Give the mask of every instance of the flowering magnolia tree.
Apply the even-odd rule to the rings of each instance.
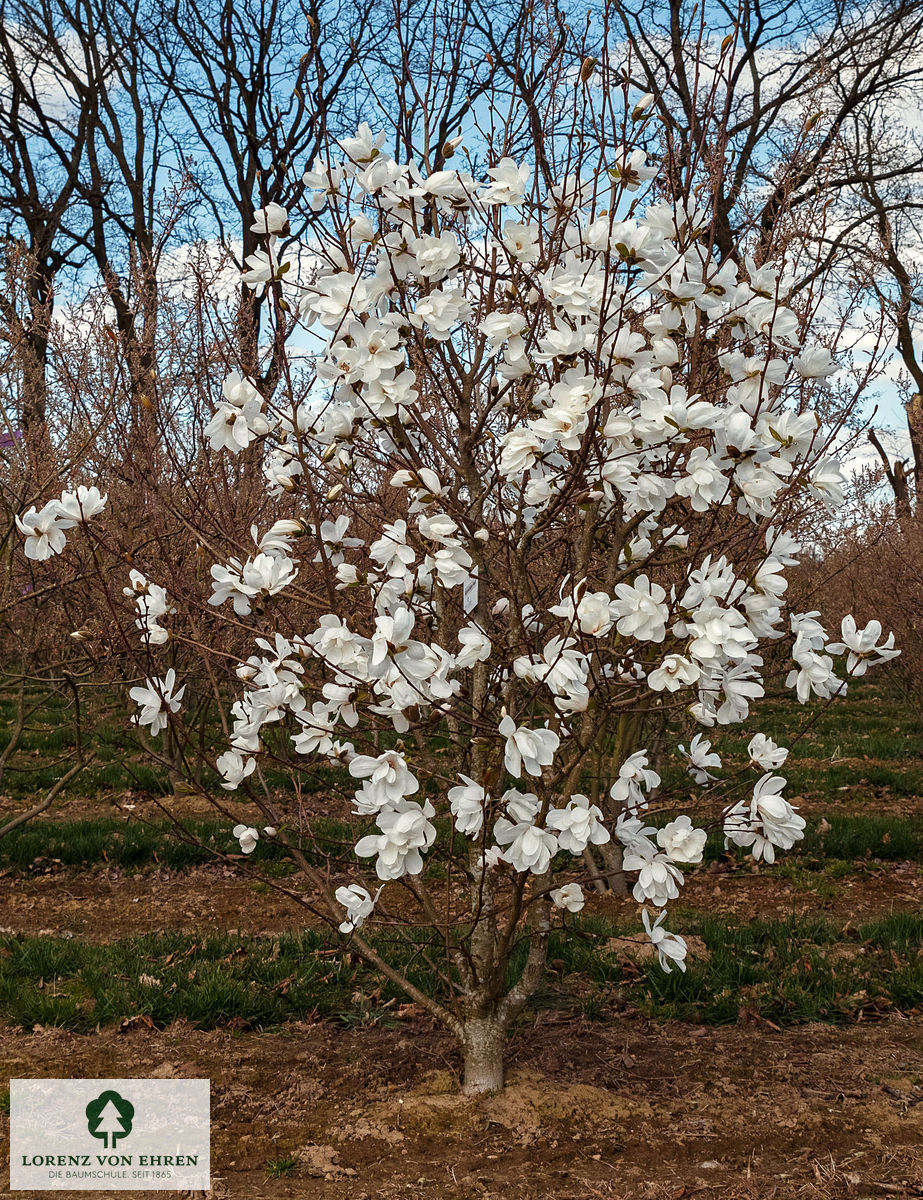
[[[861,631],[849,617],[832,645],[816,614],[787,611],[785,570],[798,562],[797,528],[807,514],[834,511],[843,498],[840,469],[808,400],[835,365],[827,348],[802,344],[780,266],[715,259],[708,238],[710,213],[695,202],[658,199],[654,167],[632,147],[584,137],[569,144],[567,170],[552,178],[544,152],[532,163],[497,154],[479,171],[456,142],[439,170],[396,161],[366,124],[315,162],[305,177],[317,234],[296,260],[286,248],[287,212],[272,204],[257,215],[265,247],[248,262],[245,284],[273,288],[304,330],[292,364],[311,369],[310,392],[280,385],[271,397],[236,372],[228,376],[206,433],[214,458],[249,455],[259,466],[277,519],[253,530],[252,551],[211,562],[206,634],[192,636],[177,612],[169,584],[133,570],[125,588],[150,667],[133,720],[155,736],[183,736],[185,682],[162,655],[220,658],[230,632],[252,642],[225,720],[227,744],[215,761],[224,790],[248,797],[268,822],[235,826],[244,853],[265,837],[283,842],[310,882],[318,909],[364,957],[457,1035],[463,1049],[466,1092],[502,1087],[504,1036],[540,982],[551,929],[584,907],[584,888],[626,876],[664,970],[685,969],[685,940],[664,923],[689,865],[701,862],[708,824],[721,823],[727,841],[769,862],[801,837],[805,822],[783,796],[786,750],[758,731],[749,743],[750,769],[721,774],[720,732],[745,720],[763,695],[770,660],[801,702],[841,694],[848,678],[897,653],[875,622]],[[305,851],[311,825],[288,823],[265,783],[268,769],[288,771],[295,784],[319,762],[334,765],[351,781],[352,862],[325,867]],[[61,550],[66,528],[92,516],[103,500],[83,491],[21,516],[26,553],[36,559]],[[441,983],[429,992],[397,968],[369,928],[404,929]],[[664,788],[650,747],[670,735],[688,782]]]

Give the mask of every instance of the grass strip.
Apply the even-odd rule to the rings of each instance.
[[[896,1008],[907,1012],[923,1001],[923,916],[899,914],[846,931],[820,919],[800,918],[734,924],[723,918],[703,918],[683,924],[683,935],[696,938],[687,972],[666,974],[624,939],[638,934],[601,918],[588,918],[551,938],[549,975],[535,1005],[568,1009],[590,1017],[606,1017],[616,1008],[633,1008],[652,1018],[722,1024],[738,1020],[743,1012],[782,1025],[810,1021],[843,1021]],[[308,1016],[331,1018],[349,1025],[392,1022],[403,995],[378,982],[337,939],[316,930],[270,938],[226,934],[198,937],[176,933],[138,937],[100,945],[47,937],[5,936],[0,939],[0,1018],[15,1027],[57,1026],[83,1032],[138,1016],[161,1027],[182,1018],[203,1029],[233,1023],[266,1030]],[[421,951],[437,941],[421,930],[416,945],[379,936],[377,945],[421,986],[438,992],[438,985]]]

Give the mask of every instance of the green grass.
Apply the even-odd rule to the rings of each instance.
[[[7,1022],[29,1028],[35,1024],[87,1031],[135,1016],[146,1016],[160,1026],[184,1017],[200,1028],[211,1028],[237,1018],[262,1029],[313,1013],[331,1017],[350,1004],[350,986],[355,969],[340,959],[318,955],[324,944],[320,933],[271,941],[223,935],[198,939],[178,934],[153,935],[101,945],[45,937],[5,938],[0,945],[0,1013]]]
[[[266,1166],[268,1178],[273,1179],[281,1179],[286,1178],[293,1174],[298,1165],[298,1158],[293,1155],[287,1155],[268,1161]]]
[[[647,971],[640,1008],[649,1014],[722,1023],[736,1020],[742,1007],[777,1023],[845,1019],[865,1010],[916,1007],[923,997],[923,919],[902,914],[861,928],[849,936],[821,921],[761,922],[732,925],[721,919],[703,920],[697,929],[710,955],[706,962],[693,961],[685,975]]]
[[[145,753],[146,737],[127,722],[134,705],[127,697],[127,687],[116,683],[101,689],[83,689],[81,712],[84,750],[91,745],[96,759],[68,787],[63,794],[104,795],[127,790],[158,797],[170,795],[173,790],[168,771]],[[2,773],[2,791],[17,801],[29,801],[49,790],[75,761],[77,748],[73,698],[69,691],[56,691],[32,683],[25,696],[26,716],[20,738]],[[311,763],[303,774],[317,788],[349,780],[343,768]],[[0,692],[0,729],[9,737],[17,722],[17,688]],[[204,737],[212,758],[226,749],[225,738],[215,712],[211,712]],[[276,744],[283,758],[292,753],[287,729],[267,731],[267,744]],[[291,787],[291,777],[284,771],[268,766],[263,774],[269,787]],[[199,783],[206,789],[219,787],[219,778],[213,771],[205,770]],[[0,735],[0,750],[5,749],[5,739]]]
[[[75,752],[76,743],[73,721],[73,703],[70,694],[50,694],[33,685],[26,697],[27,713],[21,737],[4,770],[3,791],[15,799],[34,800],[35,796],[50,789],[72,762],[72,757],[62,768],[61,759]],[[167,772],[143,760],[134,731],[127,725],[127,707],[119,714],[108,712],[95,715],[83,712],[85,742],[91,742],[97,759],[69,787],[68,791],[92,794],[130,789],[155,795],[166,795],[172,790]],[[17,707],[15,694],[0,695],[0,727],[11,732],[16,722]]]
[[[70,821],[39,820],[20,827],[0,840],[0,866],[25,871],[52,866],[83,868],[110,865],[133,871],[155,866],[182,869],[214,861],[216,853],[240,855],[240,847],[232,835],[233,822],[215,818],[183,820],[181,830],[170,821],[117,820],[111,817]],[[309,857],[319,861],[324,855],[341,853],[349,830],[341,823],[327,818],[313,822],[315,844],[304,846]],[[262,864],[265,874],[274,875],[294,867],[286,862],[286,851],[263,838],[248,860]]]
[[[731,924],[724,918],[696,918],[671,923],[679,932],[701,938],[707,954],[703,957],[691,956],[686,972],[664,973],[655,962],[627,969],[614,942],[612,954],[600,954],[598,938],[612,939],[613,929],[604,922],[584,922],[584,932],[592,929],[596,937],[553,938],[551,958],[559,962],[559,986],[581,979],[596,987],[601,997],[614,988],[620,1000],[650,1017],[720,1024],[736,1021],[743,1009],[779,1024],[813,1021],[843,1021],[868,1011],[917,1008],[923,1000],[923,917],[903,913],[844,932],[824,920],[809,918]],[[557,1003],[554,991],[546,988],[538,1003]],[[592,994],[581,1001],[585,1014],[594,1016]]]
[[[886,861],[923,861],[923,816],[847,816],[831,815],[827,821],[831,827],[826,833],[819,833],[817,820],[809,820],[804,839],[798,849],[800,856],[844,860],[870,858]]]
[[[791,861],[803,866],[816,866],[831,862],[852,864],[860,860],[874,860],[896,862],[923,862],[923,816],[875,816],[830,814],[825,819],[830,827],[826,832],[819,831],[821,816],[808,814],[804,838],[791,850],[780,854],[775,870]],[[705,848],[706,863],[725,855],[724,838],[720,830],[712,830]],[[745,854],[735,856],[744,859]]]
[[[111,865],[127,868],[154,865],[181,868],[207,862],[214,857],[209,851],[184,840],[167,822],[124,821],[110,818],[68,821],[36,821],[20,827],[0,841],[0,862],[4,866],[26,869],[51,863],[72,867]],[[210,847],[232,853],[236,845],[227,824],[213,821],[194,821],[185,823],[190,832]]]
[[[8,936],[0,939],[0,1018],[18,1027],[57,1026],[83,1032],[141,1015],[162,1027],[181,1017],[204,1029],[236,1021],[262,1030],[310,1015],[332,1019],[348,1026],[391,1022],[402,993],[376,979],[335,939],[315,930],[273,939],[230,935],[197,938],[182,934],[152,935],[101,945],[44,937]],[[687,972],[664,973],[654,962],[636,966],[620,950],[619,934],[637,934],[598,917],[552,935],[549,957],[552,968],[535,1004],[579,1011],[588,1019],[608,1019],[613,999],[650,1017],[720,1024],[737,1020],[742,1008],[779,1024],[813,1021],[842,1021],[873,1010],[917,1008],[923,997],[923,916],[901,914],[845,931],[821,919],[805,918],[732,924],[722,918],[697,918],[675,927],[705,944],[706,956],[691,958]],[[416,943],[378,937],[378,947],[420,987],[439,991],[423,952],[433,940],[419,930]]]

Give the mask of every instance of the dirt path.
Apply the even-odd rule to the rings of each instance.
[[[118,869],[76,872],[65,869],[30,878],[15,874],[0,875],[0,929],[7,932],[77,936],[85,940],[104,941],[164,930],[235,932],[270,934],[298,930],[314,922],[311,912],[264,884],[223,865],[178,871],[159,869],[129,876]],[[680,901],[684,908],[751,919],[821,914],[835,923],[861,924],[901,910],[920,911],[923,906],[923,870],[918,863],[888,863],[832,881],[822,874],[805,871],[793,880],[770,868],[755,874],[745,868],[726,873],[704,870],[690,873]],[[629,922],[638,921],[635,901],[591,897],[586,912],[598,911]]]
[[[5,1076],[211,1077],[213,1089],[213,1190],[214,1200],[469,1200],[470,1196],[511,1200],[589,1200],[594,1197],[664,1200],[696,1195],[724,1200],[862,1198],[923,1195],[923,1024],[905,1019],[850,1027],[808,1026],[777,1033],[764,1026],[715,1029],[634,1021],[584,1024],[545,1014],[515,1039],[510,1054],[509,1088],[498,1096],[467,1102],[457,1095],[457,1062],[451,1041],[424,1022],[406,1021],[400,1030],[339,1030],[325,1023],[292,1025],[281,1036],[197,1031],[183,1025],[81,1036],[55,1031],[22,1034],[0,1029],[0,1058]],[[298,1163],[287,1178],[269,1179],[267,1163],[293,1154]]]
[[[234,822],[228,812],[251,823],[261,824],[260,811],[244,804],[238,796],[218,793],[219,810],[206,794],[193,793],[155,797],[148,793],[120,790],[88,795],[69,793],[58,799],[37,821],[46,822],[102,819],[145,820],[161,823],[172,817],[179,820],[190,818],[213,819],[231,826]],[[788,797],[806,816],[923,816],[923,796],[895,793],[890,786],[871,784],[865,776],[877,769],[896,770],[895,760],[842,756],[835,759],[799,757],[791,762],[802,771],[813,772],[819,783],[834,761],[839,768],[850,768],[853,778],[830,794],[812,789],[810,774],[800,795],[792,788]],[[350,806],[342,794],[306,792],[302,797],[300,810],[303,814],[348,818]],[[0,822],[18,814],[29,805],[20,799],[0,793]],[[272,797],[282,812],[296,822],[299,810],[288,793],[278,792]]]
[[[301,929],[314,920],[306,909],[267,886],[225,867],[201,867],[182,871],[158,870],[129,875],[117,869],[83,872],[61,870],[32,879],[10,874],[0,878],[0,926],[6,932],[78,937],[91,941],[112,941],[124,937],[164,931],[272,933]]]

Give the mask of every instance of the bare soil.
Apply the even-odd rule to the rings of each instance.
[[[297,930],[317,922],[311,911],[250,873],[245,863],[239,870],[227,865],[202,866],[181,871],[159,869],[130,874],[114,867],[84,872],[58,868],[36,877],[24,877],[18,873],[0,874],[0,929],[5,932],[79,937],[85,940],[106,941],[163,930],[233,932],[268,935]],[[834,881],[819,873],[805,871],[793,880],[780,874],[778,868],[724,870],[724,863],[688,873],[682,906],[705,912],[772,919],[784,916],[822,914],[834,922],[860,924],[902,910],[919,911],[923,906],[923,870],[918,863],[887,863]],[[599,912],[628,921],[637,921],[637,906],[633,900],[590,896],[586,912]],[[294,878],[276,882],[297,892],[298,880]]]
[[[223,793],[211,796],[203,792],[186,792],[159,797],[143,791],[123,790],[96,794],[67,794],[59,798],[38,820],[67,820],[96,819],[108,817],[162,821],[169,816],[181,820],[185,818],[219,818],[222,812],[251,823],[260,821],[259,811],[242,803],[239,797]],[[863,756],[837,756],[835,760],[807,757],[799,753],[795,761],[800,769],[814,769],[819,781],[829,769],[832,761],[838,766],[852,766],[855,782],[841,786],[832,795],[807,793],[788,797],[802,812],[813,816],[848,815],[906,816],[923,815],[923,796],[896,794],[889,786],[869,784],[866,777],[871,769],[895,767],[894,761]],[[347,797],[326,792],[305,792],[300,799],[300,810],[304,815],[317,814],[333,817],[349,817],[350,809]],[[0,822],[21,813],[27,804],[6,794],[0,794]],[[298,818],[290,793],[278,792],[272,796],[280,811],[290,818]]]
[[[473,1101],[458,1095],[457,1058],[451,1040],[422,1019],[406,1020],[400,1030],[342,1030],[325,1023],[293,1025],[275,1035],[195,1030],[181,1023],[159,1032],[142,1024],[85,1036],[53,1030],[22,1033],[0,1029],[0,1061],[7,1076],[209,1077],[212,1081],[212,1191],[215,1200],[407,1200],[468,1200],[471,1196],[512,1200],[588,1200],[595,1197],[665,1200],[697,1195],[725,1200],[859,1198],[923,1195],[923,1022],[894,1018],[872,1025],[799,1027],[779,1033],[764,1025],[709,1028],[675,1024],[657,1026],[635,1018],[604,1025],[544,1013],[518,1033],[510,1047],[507,1090]],[[267,1163],[294,1156],[294,1170],[284,1178],[270,1179]]]
[[[61,870],[31,879],[11,874],[0,878],[0,928],[5,932],[55,936],[76,936],[86,941],[113,941],[132,936],[169,930],[192,932],[206,929],[215,933],[275,934],[300,929],[317,921],[307,909],[255,879],[237,873],[233,868],[204,866],[181,871],[161,869],[129,875],[117,869],[78,872]]]

